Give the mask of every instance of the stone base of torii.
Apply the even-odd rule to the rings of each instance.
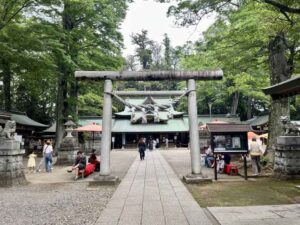
[[[164,80],[187,80],[187,90],[188,104],[189,124],[190,147],[191,157],[191,173],[185,176],[184,179],[186,182],[199,183],[197,182],[207,181],[207,177],[201,173],[200,156],[200,150],[197,117],[196,81],[194,80],[217,80],[222,79],[223,75],[222,70],[218,70],[214,71],[143,71],[139,72],[133,71],[122,72],[106,71],[78,71],[74,73],[77,80],[104,80],[103,116],[102,121],[101,161],[100,175],[94,179],[101,183],[112,184],[118,182],[118,177],[111,174],[110,167],[111,138],[112,124],[112,97],[113,87],[112,80],[120,81],[123,80],[134,81],[141,80],[145,81]],[[164,91],[160,93],[155,92],[155,94],[170,95],[174,94],[174,91]]]

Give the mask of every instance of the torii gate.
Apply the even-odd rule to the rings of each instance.
[[[130,81],[148,81],[171,80],[187,80],[187,86],[188,106],[189,122],[190,149],[191,155],[191,174],[196,176],[201,174],[200,155],[199,136],[198,132],[197,113],[196,86],[195,80],[220,80],[223,76],[223,71],[219,69],[214,71],[142,71],[138,72],[134,71],[125,71],[121,72],[109,71],[76,71],[75,74],[76,79],[81,80],[104,80],[104,93],[103,112],[102,129],[101,152],[100,177],[104,180],[112,178],[110,170],[111,135],[112,125],[112,97],[113,87],[112,80],[119,81],[123,80]],[[159,93],[155,92],[155,94],[170,95],[174,95],[174,91],[163,91]]]

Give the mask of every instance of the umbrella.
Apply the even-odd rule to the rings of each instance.
[[[92,132],[93,134],[93,146],[94,144],[94,133],[97,132],[101,132],[102,130],[102,126],[95,124],[97,123],[91,123],[93,124],[86,125],[75,129],[75,131],[82,132]]]
[[[248,132],[247,137],[248,135],[248,141],[250,139],[251,140],[253,138],[257,138],[258,135],[256,133],[252,132]]]
[[[220,124],[224,124],[229,122],[222,121],[217,119],[213,120],[215,121],[209,122],[207,123]],[[202,131],[202,129],[206,129],[208,127],[206,126],[208,125],[204,124],[198,127],[201,129]]]
[[[95,123],[87,125],[74,129],[76,130],[74,131],[85,132],[101,132],[102,130],[102,126],[98,125]]]

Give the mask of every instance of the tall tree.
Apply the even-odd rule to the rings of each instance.
[[[148,31],[146,30],[142,30],[140,34],[139,33],[133,34],[131,35],[132,41],[133,44],[137,46],[136,50],[136,55],[139,59],[141,66],[142,64],[142,69],[147,70],[145,69],[150,69],[150,68],[152,61],[152,54],[151,47],[153,43],[153,41],[148,38]]]
[[[256,7],[265,7],[264,9],[268,11],[264,16],[266,19],[262,20],[266,22],[264,25],[259,20],[260,28],[268,28],[267,32],[272,37],[261,43],[261,49],[268,48],[268,57],[269,71],[271,84],[277,83],[288,79],[291,75],[292,70],[289,65],[293,65],[296,52],[294,50],[297,45],[299,38],[293,34],[295,33],[295,28],[298,27],[299,16],[294,16],[299,13],[300,5],[299,1],[294,0],[290,1],[289,0],[275,1],[267,0],[255,1],[239,0],[241,1],[232,0],[228,1],[222,0],[209,1],[205,0],[191,1],[182,0],[180,1],[175,1],[179,4],[170,7],[168,13],[175,16],[179,24],[186,25],[195,24],[205,15],[214,11],[218,12],[223,18],[236,11],[239,12],[244,10],[244,8],[249,6],[251,11],[248,11],[249,19],[256,16]],[[271,128],[270,131],[270,138],[268,148],[270,151],[272,145],[275,144],[275,138],[282,132],[279,125],[278,127],[279,116],[287,114],[287,110],[281,110],[288,108],[287,98],[279,103],[271,101],[271,112],[269,124]],[[268,23],[267,19],[272,18],[273,24],[265,25]],[[247,29],[247,24],[243,23],[243,27]],[[236,45],[243,45],[243,43],[236,43]],[[164,0],[160,2],[165,2]],[[280,75],[278,74],[284,72]]]
[[[54,48],[52,52],[56,62],[58,74],[58,84],[56,108],[57,113],[56,144],[56,148],[60,145],[64,132],[64,123],[68,116],[71,115],[76,118],[78,110],[77,106],[78,88],[78,84],[74,76],[74,71],[79,68],[85,70],[104,70],[117,69],[121,68],[122,60],[120,51],[122,44],[122,36],[118,30],[121,22],[124,19],[128,1],[124,0],[120,1],[92,0],[83,1],[73,0],[59,0],[55,1],[50,1],[42,7],[41,6],[37,17],[44,23],[50,24],[56,31],[56,38],[59,40],[62,47]]]
[[[164,46],[164,54],[165,68],[168,70],[172,69],[171,68],[171,50],[172,52],[171,48],[170,39],[167,34],[164,34],[163,44]]]

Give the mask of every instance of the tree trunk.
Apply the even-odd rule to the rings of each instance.
[[[70,65],[61,62],[61,57],[58,53],[57,59],[60,75],[61,73],[58,83],[58,87],[56,113],[57,120],[56,131],[56,149],[58,149],[63,139],[64,133],[64,124],[69,114],[70,115],[77,116],[77,103],[76,105],[77,97],[77,83],[75,80],[74,72]],[[71,10],[71,5],[65,1],[64,4],[64,10],[62,16],[62,25],[67,37],[65,40],[61,40],[62,44],[65,45],[66,52],[65,54],[69,55],[74,62],[77,55],[75,48],[71,48],[72,44],[67,36],[72,34],[69,32],[72,31],[74,28],[73,14],[70,14]]]
[[[288,64],[287,60],[285,56],[285,52],[287,48],[284,33],[278,33],[276,37],[269,42],[269,61],[270,79],[271,85],[274,85],[290,78],[293,68],[291,66],[293,63]],[[289,111],[288,99],[285,98],[280,100],[271,100],[270,114],[269,117],[269,138],[267,147],[267,151],[271,152],[271,159],[275,160],[274,159],[274,152],[272,147],[276,144],[276,140],[278,136],[279,136],[283,133],[282,126],[280,121],[280,117],[288,115]]]
[[[247,98],[247,120],[251,119],[252,117],[252,105],[251,102],[252,104],[252,99],[249,95]]]
[[[65,117],[64,119],[65,105],[66,88],[66,83],[64,78],[64,74],[62,73],[59,78],[58,81],[57,99],[56,104],[56,134],[55,149],[58,150],[62,141],[64,134],[64,127]]]
[[[231,110],[230,111],[231,115],[236,115],[239,101],[239,92],[236,92],[232,94]]]
[[[71,75],[73,75],[73,79],[74,79],[71,83],[70,97],[71,99],[69,109],[70,107],[70,114],[69,112],[70,116],[72,112],[73,116],[73,118],[77,117],[78,113],[78,107],[77,103],[78,95],[78,83],[75,79],[74,74]]]
[[[3,89],[4,95],[3,93],[4,101],[4,108],[6,111],[10,111],[11,109],[11,104],[12,106],[11,99],[11,70],[9,62],[5,61],[7,60],[2,60],[3,76]]]

